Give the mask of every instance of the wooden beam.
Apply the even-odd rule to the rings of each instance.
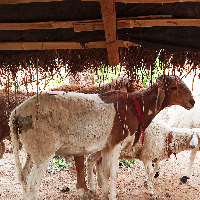
[[[119,29],[128,28],[141,27],[145,27],[162,26],[196,26],[200,26],[200,19],[129,19],[125,20],[121,20],[117,21],[117,28]]]
[[[169,3],[184,2],[199,2],[200,0],[115,0],[115,2],[128,3]],[[93,1],[100,2],[100,0],[80,0],[83,1],[91,1],[91,2]]]
[[[107,48],[106,43],[105,41],[99,41],[95,42],[90,42],[86,44],[85,43],[85,48]],[[117,40],[117,46],[119,47],[123,47],[127,48],[133,46],[140,46],[140,45],[129,41]]]
[[[105,41],[96,41],[98,42],[93,42],[85,43],[81,44],[77,42],[0,42],[0,50],[43,50],[62,49],[76,49],[95,48],[107,48],[106,43]],[[135,46],[139,46],[138,44],[127,41],[118,40],[117,43],[119,47],[126,47]]]
[[[104,30],[104,25],[102,20],[88,20],[84,21],[52,21],[46,22],[24,23],[0,23],[0,30],[19,30],[38,29],[48,29],[69,28],[74,28],[75,33],[76,32],[87,31]],[[149,19],[142,18],[141,17],[129,19],[117,19],[117,29],[128,28],[141,27],[162,26],[200,26],[200,19],[176,19],[166,18],[158,19],[155,17],[151,19],[150,20],[147,15],[146,17]]]
[[[26,23],[0,23],[0,30],[20,30],[37,29],[50,29],[67,28],[73,28],[75,22],[71,21],[59,21],[61,22],[55,21],[50,21],[48,22],[42,22]]]
[[[130,3],[167,3],[184,2],[199,2],[200,0],[115,0],[115,2]],[[61,1],[65,1],[63,0],[0,0],[0,4],[14,4],[25,3],[40,2],[44,2]],[[90,2],[94,1],[99,2],[102,0],[81,0],[84,1],[92,1]]]
[[[101,0],[101,10],[103,22],[105,34],[106,41],[108,54],[109,60],[109,64],[114,66],[119,64],[119,55],[117,43],[116,24],[116,19],[115,4],[114,0]]]
[[[80,21],[57,21],[41,22],[23,23],[0,23],[0,30],[20,30],[37,29],[50,29],[67,28],[74,28],[74,24],[81,23],[94,23],[96,27],[99,22],[103,23],[102,20],[82,20]]]
[[[103,21],[99,21],[101,22],[90,22],[92,23],[88,22],[78,22],[74,23],[74,31],[76,32],[89,31],[104,30],[104,26]]]
[[[24,3],[39,2],[45,2],[60,1],[65,1],[63,0],[0,0],[0,4],[15,4]]]
[[[117,20],[117,29],[129,28],[142,27],[164,26],[200,26],[200,19],[125,19],[121,20]],[[74,24],[74,31],[76,32],[87,31],[102,30],[104,29],[103,24],[103,22],[93,23],[89,23],[79,22]]]
[[[84,48],[82,44],[75,42],[0,42],[0,50],[43,50],[60,49],[82,49]]]

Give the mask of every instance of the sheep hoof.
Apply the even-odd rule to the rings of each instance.
[[[106,193],[101,195],[101,200],[109,200],[109,195]]]
[[[148,188],[147,189],[148,184],[147,186],[147,181],[144,181],[144,186],[147,190]]]
[[[102,196],[101,199],[102,200],[109,200],[109,197]]]
[[[80,199],[83,200],[87,200],[92,198],[91,195],[92,194],[88,191],[86,191],[82,188],[79,188],[77,191]]]
[[[180,184],[184,184],[188,181],[186,180],[190,178],[186,176],[182,176],[184,177],[180,178]]]
[[[92,190],[89,190],[90,195],[91,197],[95,197],[97,194],[96,195],[96,191]]]
[[[160,177],[159,176],[159,172],[156,172],[154,176],[154,178]]]
[[[150,200],[157,200],[158,198],[155,194],[151,194]]]
[[[66,186],[62,186],[64,187],[60,188],[60,191],[64,193],[67,192],[71,191],[70,190],[70,188]],[[58,189],[59,189],[59,188],[58,187]]]
[[[167,191],[165,195],[165,196],[169,198],[171,198],[171,196]]]

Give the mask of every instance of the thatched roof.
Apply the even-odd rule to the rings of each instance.
[[[20,67],[32,66],[37,63],[46,70],[51,70],[59,65],[55,58],[64,64],[68,64],[69,68],[73,73],[104,64],[116,65],[120,62],[122,65],[126,65],[128,70],[143,66],[149,67],[155,65],[155,60],[159,54],[160,60],[165,62],[165,66],[169,67],[169,62],[175,66],[183,67],[186,61],[196,66],[200,64],[200,4],[199,0],[195,2],[176,2],[179,0],[115,0],[117,1],[109,0],[90,0],[86,1],[76,0],[68,0],[64,1],[60,0],[1,0],[0,5],[0,68],[8,68],[15,72]]]

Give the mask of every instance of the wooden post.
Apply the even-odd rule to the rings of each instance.
[[[117,31],[116,22],[116,18],[115,5],[115,1],[113,0],[101,0],[101,8],[102,16],[104,27],[105,33],[106,43],[108,54],[109,60],[109,64],[114,66],[119,64],[119,55],[117,42],[117,38],[116,29]]]

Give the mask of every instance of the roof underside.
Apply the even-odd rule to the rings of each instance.
[[[2,68],[9,65],[17,66],[20,63],[29,63],[29,57],[32,61],[39,57],[40,64],[47,66],[51,65],[56,57],[62,57],[63,62],[77,68],[73,71],[82,71],[82,69],[101,64],[108,64],[110,58],[107,54],[106,47],[117,41],[117,52],[119,49],[119,61],[127,65],[131,66],[142,62],[148,65],[152,65],[161,49],[164,49],[160,59],[167,62],[172,54],[174,55],[174,63],[181,66],[185,63],[185,59],[191,59],[191,62],[195,61],[195,65],[199,64],[200,40],[200,2],[155,3],[115,3],[116,21],[116,40],[110,41],[106,37],[106,26],[104,21],[102,21],[102,10],[100,2],[91,1],[69,0],[64,1],[22,3],[14,4],[0,4],[0,64]],[[58,22],[69,22],[61,26],[56,24]],[[32,28],[24,28],[22,27],[33,24]],[[43,23],[43,25],[34,27],[34,24]]]

